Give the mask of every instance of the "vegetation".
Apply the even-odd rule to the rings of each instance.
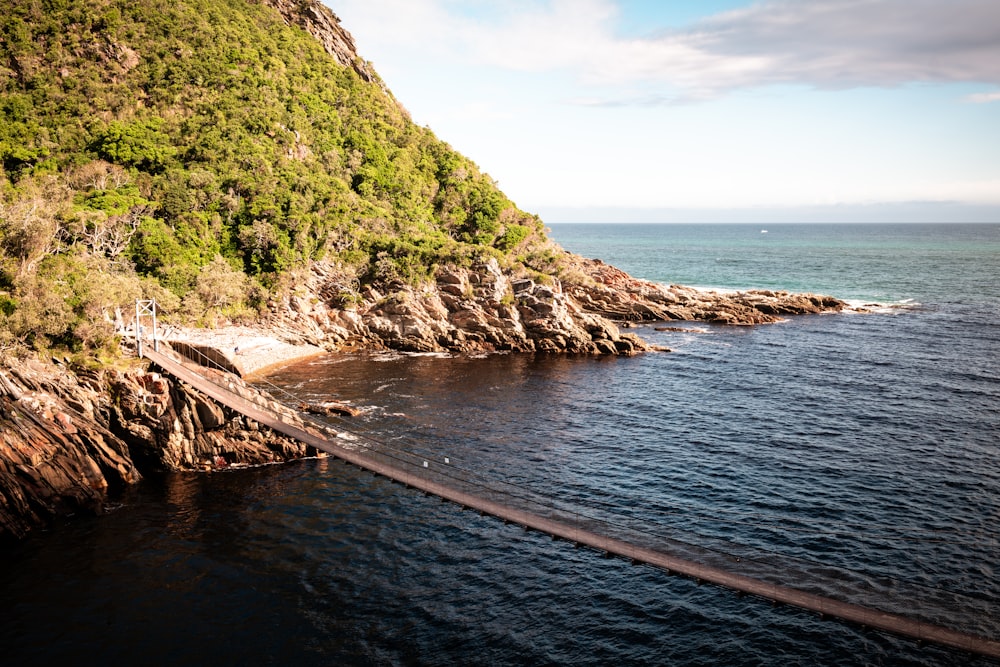
[[[314,259],[336,259],[364,282],[422,282],[443,262],[464,263],[492,254],[510,266],[535,256],[544,239],[539,219],[521,212],[475,164],[414,123],[377,80],[370,82],[326,53],[318,40],[285,22],[273,8],[247,0],[11,0],[0,18],[0,348],[64,346],[78,350],[101,350],[113,341],[115,319],[139,297],[154,298],[177,318],[210,321],[217,317],[252,319],[275,293],[291,288],[294,277]]]

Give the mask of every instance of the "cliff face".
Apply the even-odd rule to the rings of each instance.
[[[536,351],[594,354],[629,354],[649,348],[639,337],[621,333],[613,322],[584,310],[574,298],[564,292],[560,280],[546,277],[541,281],[514,277],[502,270],[496,260],[491,259],[470,268],[442,267],[437,270],[434,283],[416,287],[399,284],[384,294],[369,286],[354,294],[350,307],[344,307],[343,279],[332,265],[315,264],[304,294],[291,298],[275,319],[291,334],[301,332],[305,341],[329,347],[389,348],[410,351],[457,351],[461,352]]]
[[[315,451],[223,409],[193,390],[151,371],[81,371],[36,361],[6,362],[0,363],[0,537],[20,537],[55,518],[80,512],[99,512],[119,491],[141,479],[141,474],[162,470],[208,470],[237,465],[252,465],[316,455]],[[248,396],[255,392],[243,384],[242,389]]]
[[[0,369],[0,534],[23,536],[27,530],[56,516],[100,509],[108,495],[139,479],[140,475],[130,458],[127,446],[104,426],[109,420],[108,405],[100,390],[98,379],[91,375],[80,377],[57,374],[58,369],[38,363],[26,363]]]

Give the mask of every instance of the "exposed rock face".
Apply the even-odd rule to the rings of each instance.
[[[650,349],[638,336],[620,332],[617,326],[602,315],[585,311],[576,299],[566,293],[558,279],[535,280],[511,278],[493,258],[471,268],[443,267],[437,271],[434,284],[418,288],[397,284],[388,296],[367,287],[350,307],[343,306],[343,278],[332,265],[316,264],[305,288],[309,297],[291,298],[272,323],[290,337],[329,348],[388,348],[416,352],[439,351],[482,352],[511,351],[544,351],[595,354],[627,354]]]
[[[147,470],[194,470],[237,465],[252,465],[287,460],[315,454],[314,450],[278,434],[219,405],[187,386],[155,372],[128,374],[116,374],[109,379],[109,389],[113,398],[111,409],[115,431],[128,445],[133,458]],[[203,375],[215,374],[217,379],[248,395],[255,392],[237,379],[208,369],[199,369]],[[291,418],[293,411],[281,408]]]
[[[341,66],[353,68],[365,81],[376,81],[377,77],[369,66],[357,53],[353,37],[340,25],[340,20],[328,7],[314,0],[263,0],[263,4],[273,7],[280,13],[287,24],[300,27],[318,40],[324,48]]]
[[[100,509],[108,495],[138,480],[140,476],[130,458],[127,446],[107,429],[108,407],[92,375],[81,377],[53,373],[59,369],[39,363],[26,362],[0,369],[0,535],[22,536],[33,526],[41,524],[56,516]]]
[[[70,368],[33,361],[4,361],[0,363],[0,536],[23,536],[29,529],[70,513],[100,511],[114,495],[141,478],[140,471],[209,469],[241,464],[257,464],[315,455],[316,451],[229,412],[189,388],[153,372],[131,371],[75,372]],[[237,388],[249,395],[254,391],[244,386]]]
[[[271,324],[290,338],[328,348],[389,348],[407,351],[542,351],[596,354],[630,354],[651,349],[636,335],[621,332],[617,323],[669,320],[696,320],[722,324],[745,325],[775,322],[784,316],[842,310],[846,304],[832,297],[771,291],[717,292],[639,280],[603,262],[573,256],[563,280],[546,277],[543,281],[509,276],[493,258],[471,268],[444,267],[437,270],[434,284],[418,288],[397,284],[388,295],[368,287],[345,300],[344,286],[350,282],[331,265],[316,264],[301,294],[288,299]]]

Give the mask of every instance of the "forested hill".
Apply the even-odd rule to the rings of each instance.
[[[191,321],[213,317],[252,319],[276,296],[289,289],[311,261],[321,259],[340,268],[353,284],[415,284],[429,277],[437,264],[470,264],[493,256],[509,270],[550,260],[539,220],[518,210],[487,175],[425,128],[415,125],[368,64],[355,53],[353,42],[329,8],[308,0],[6,0],[0,26],[0,348],[65,346],[92,351],[111,344],[115,309],[127,309],[136,298],[156,298],[167,314]]]

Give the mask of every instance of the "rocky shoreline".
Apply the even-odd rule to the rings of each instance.
[[[332,265],[316,264],[304,285],[272,310],[259,327],[225,327],[212,331],[167,327],[160,336],[174,351],[195,362],[225,368],[227,381],[250,395],[257,392],[238,377],[260,376],[295,361],[326,352],[392,349],[403,351],[473,353],[509,351],[609,355],[629,355],[657,349],[634,334],[621,331],[636,322],[700,321],[728,325],[751,325],[775,322],[786,316],[841,311],[848,305],[832,297],[769,291],[719,292],[645,282],[598,261],[573,256],[558,278],[507,275],[493,259],[468,268],[439,267],[433,286],[345,289],[351,282]],[[317,456],[318,452],[248,420],[162,374],[144,361],[123,362],[122,368],[84,368],[62,360],[0,358],[0,537],[19,538],[61,516],[82,512],[99,512],[123,489],[155,471],[204,471]],[[295,409],[274,406],[302,424]]]
[[[38,359],[0,362],[0,538],[17,538],[60,517],[81,513],[99,513],[126,487],[139,481],[143,475],[163,471],[205,471],[278,462],[319,455],[315,450],[271,431],[211,401],[196,391],[138,363],[130,369],[85,369],[62,363],[44,363]],[[230,374],[225,378],[249,396],[258,392]],[[294,410],[285,409],[287,419],[301,422]]]
[[[655,283],[633,277],[612,266],[561,251],[566,259],[559,276],[516,276],[505,273],[493,258],[468,268],[442,267],[435,272],[434,284],[417,287],[399,284],[380,290],[373,287],[345,289],[351,280],[332,264],[316,263],[301,290],[277,306],[267,324],[273,336],[289,343],[306,344],[329,350],[386,349],[420,352],[494,352],[503,351],[627,355],[655,349],[639,337],[621,330],[637,322],[692,321],[732,325],[752,325],[776,322],[788,316],[847,310],[849,304],[830,296],[762,290],[729,292]]]

